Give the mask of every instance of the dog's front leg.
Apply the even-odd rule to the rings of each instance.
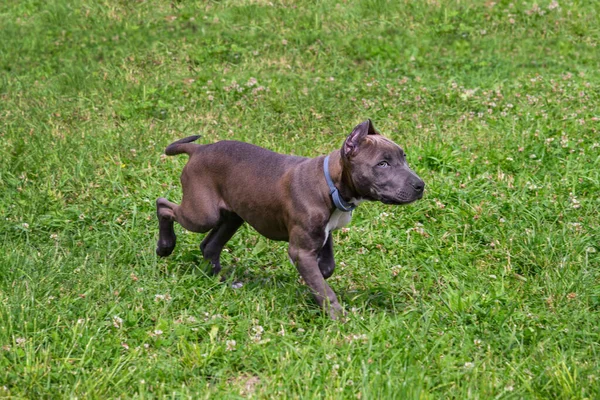
[[[333,250],[333,244],[332,233],[330,232],[326,241],[324,245],[318,254],[318,262],[319,268],[324,278],[324,279],[328,279],[333,273],[335,268],[335,262]]]
[[[344,312],[342,307],[339,303],[335,294],[326,282],[320,269],[317,258],[319,251],[318,244],[312,248],[313,240],[305,241],[291,238],[288,252],[290,259],[296,267],[302,277],[311,290],[319,306],[326,311],[331,318],[335,320],[343,316]]]

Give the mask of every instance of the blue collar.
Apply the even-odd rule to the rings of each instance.
[[[341,211],[346,212],[350,212],[356,208],[356,205],[346,202],[340,195],[338,190],[335,186],[330,175],[328,166],[329,160],[329,155],[324,158],[323,169],[324,167],[324,173],[330,192],[331,197],[336,208]]]

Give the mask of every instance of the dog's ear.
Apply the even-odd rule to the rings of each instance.
[[[358,125],[354,128],[352,132],[346,139],[342,148],[342,153],[344,157],[350,157],[355,155],[358,151],[360,144],[364,139],[368,135],[378,135],[379,133],[375,130],[370,118],[364,122]]]

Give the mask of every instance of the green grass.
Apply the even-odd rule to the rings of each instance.
[[[7,0],[0,9],[0,398],[141,398],[164,397],[223,398],[552,398],[600,399],[600,227],[600,49],[600,6],[594,1],[514,1],[353,1],[349,2],[235,1],[210,2]],[[232,240],[223,261],[227,283],[208,276],[197,245],[203,236],[181,232],[175,254],[164,260],[153,255],[157,233],[154,204],[156,197],[181,198],[178,177],[187,157],[164,158],[161,153],[172,140],[199,133],[204,144],[223,139],[242,140],[283,152],[313,157],[337,149],[354,125],[370,117],[379,130],[406,148],[411,164],[427,184],[424,200],[403,208],[365,202],[356,210],[349,230],[335,232],[337,270],[329,282],[350,314],[345,325],[325,318],[287,260],[286,244],[267,241],[245,226]]]

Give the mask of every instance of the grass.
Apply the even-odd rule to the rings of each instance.
[[[141,398],[164,397],[223,398],[600,398],[600,274],[599,270],[600,100],[599,4],[591,1],[530,2],[430,1],[293,2],[285,1],[159,2],[10,0],[0,5],[0,332],[0,398]],[[367,118],[408,151],[410,163],[427,184],[424,200],[403,208],[363,203],[355,212],[350,229],[335,233],[337,269],[330,282],[350,314],[345,325],[324,318],[287,260],[285,244],[266,241],[246,226],[231,240],[223,261],[227,283],[206,275],[198,247],[202,236],[181,232],[175,254],[164,260],[153,255],[157,234],[154,201],[159,196],[180,200],[178,177],[186,157],[166,158],[160,154],[172,140],[199,133],[204,144],[225,138],[243,140],[284,153],[315,156],[337,149],[353,126]]]

